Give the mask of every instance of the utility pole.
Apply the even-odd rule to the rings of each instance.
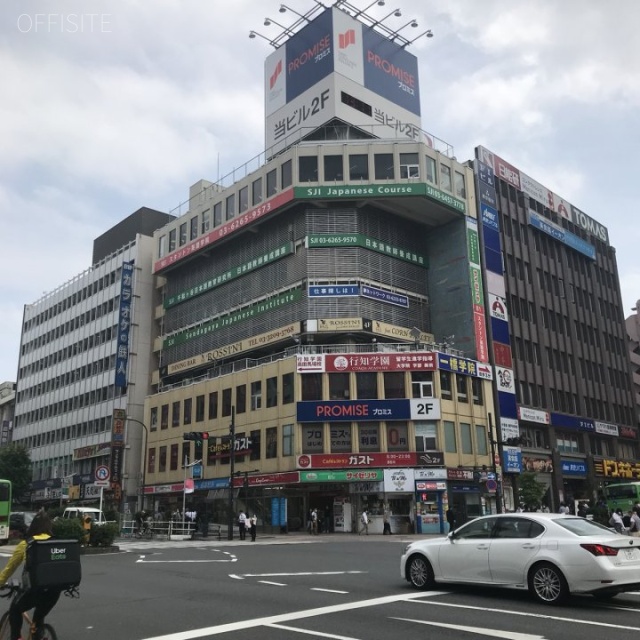
[[[230,438],[230,466],[229,483],[228,506],[228,540],[233,540],[234,521],[233,498],[233,484],[235,472],[235,405],[231,409],[231,418],[229,438]]]
[[[496,458],[496,454],[500,455],[496,448],[499,442],[494,435],[494,429],[493,425],[492,414],[488,412],[489,436],[491,446],[492,468],[496,481],[496,505],[497,513],[503,513],[502,482],[502,478],[498,476]]]

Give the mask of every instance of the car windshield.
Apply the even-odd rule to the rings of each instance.
[[[605,533],[611,536],[612,530],[596,522],[580,517],[565,517],[554,519],[553,522],[579,536],[586,536],[601,535]]]

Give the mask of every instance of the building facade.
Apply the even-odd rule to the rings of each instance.
[[[11,382],[4,382],[0,384],[0,424],[2,428],[0,435],[0,447],[8,445],[11,442],[15,410],[15,383]]]

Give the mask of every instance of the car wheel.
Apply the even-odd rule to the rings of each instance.
[[[569,593],[568,585],[564,576],[560,570],[552,564],[548,563],[541,563],[534,566],[529,573],[529,591],[533,594],[536,599],[545,604],[557,605],[563,602],[567,597]]]
[[[433,570],[428,560],[423,555],[415,555],[410,557],[407,564],[407,578],[415,589],[426,589],[431,587],[434,582],[434,577]]]

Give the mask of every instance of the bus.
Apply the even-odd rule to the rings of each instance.
[[[9,538],[10,518],[12,499],[12,486],[11,481],[0,479],[0,545],[7,544]]]
[[[624,514],[632,510],[635,504],[640,503],[640,481],[636,482],[630,482],[610,484],[604,487],[604,495],[607,506],[610,511],[621,509]]]

